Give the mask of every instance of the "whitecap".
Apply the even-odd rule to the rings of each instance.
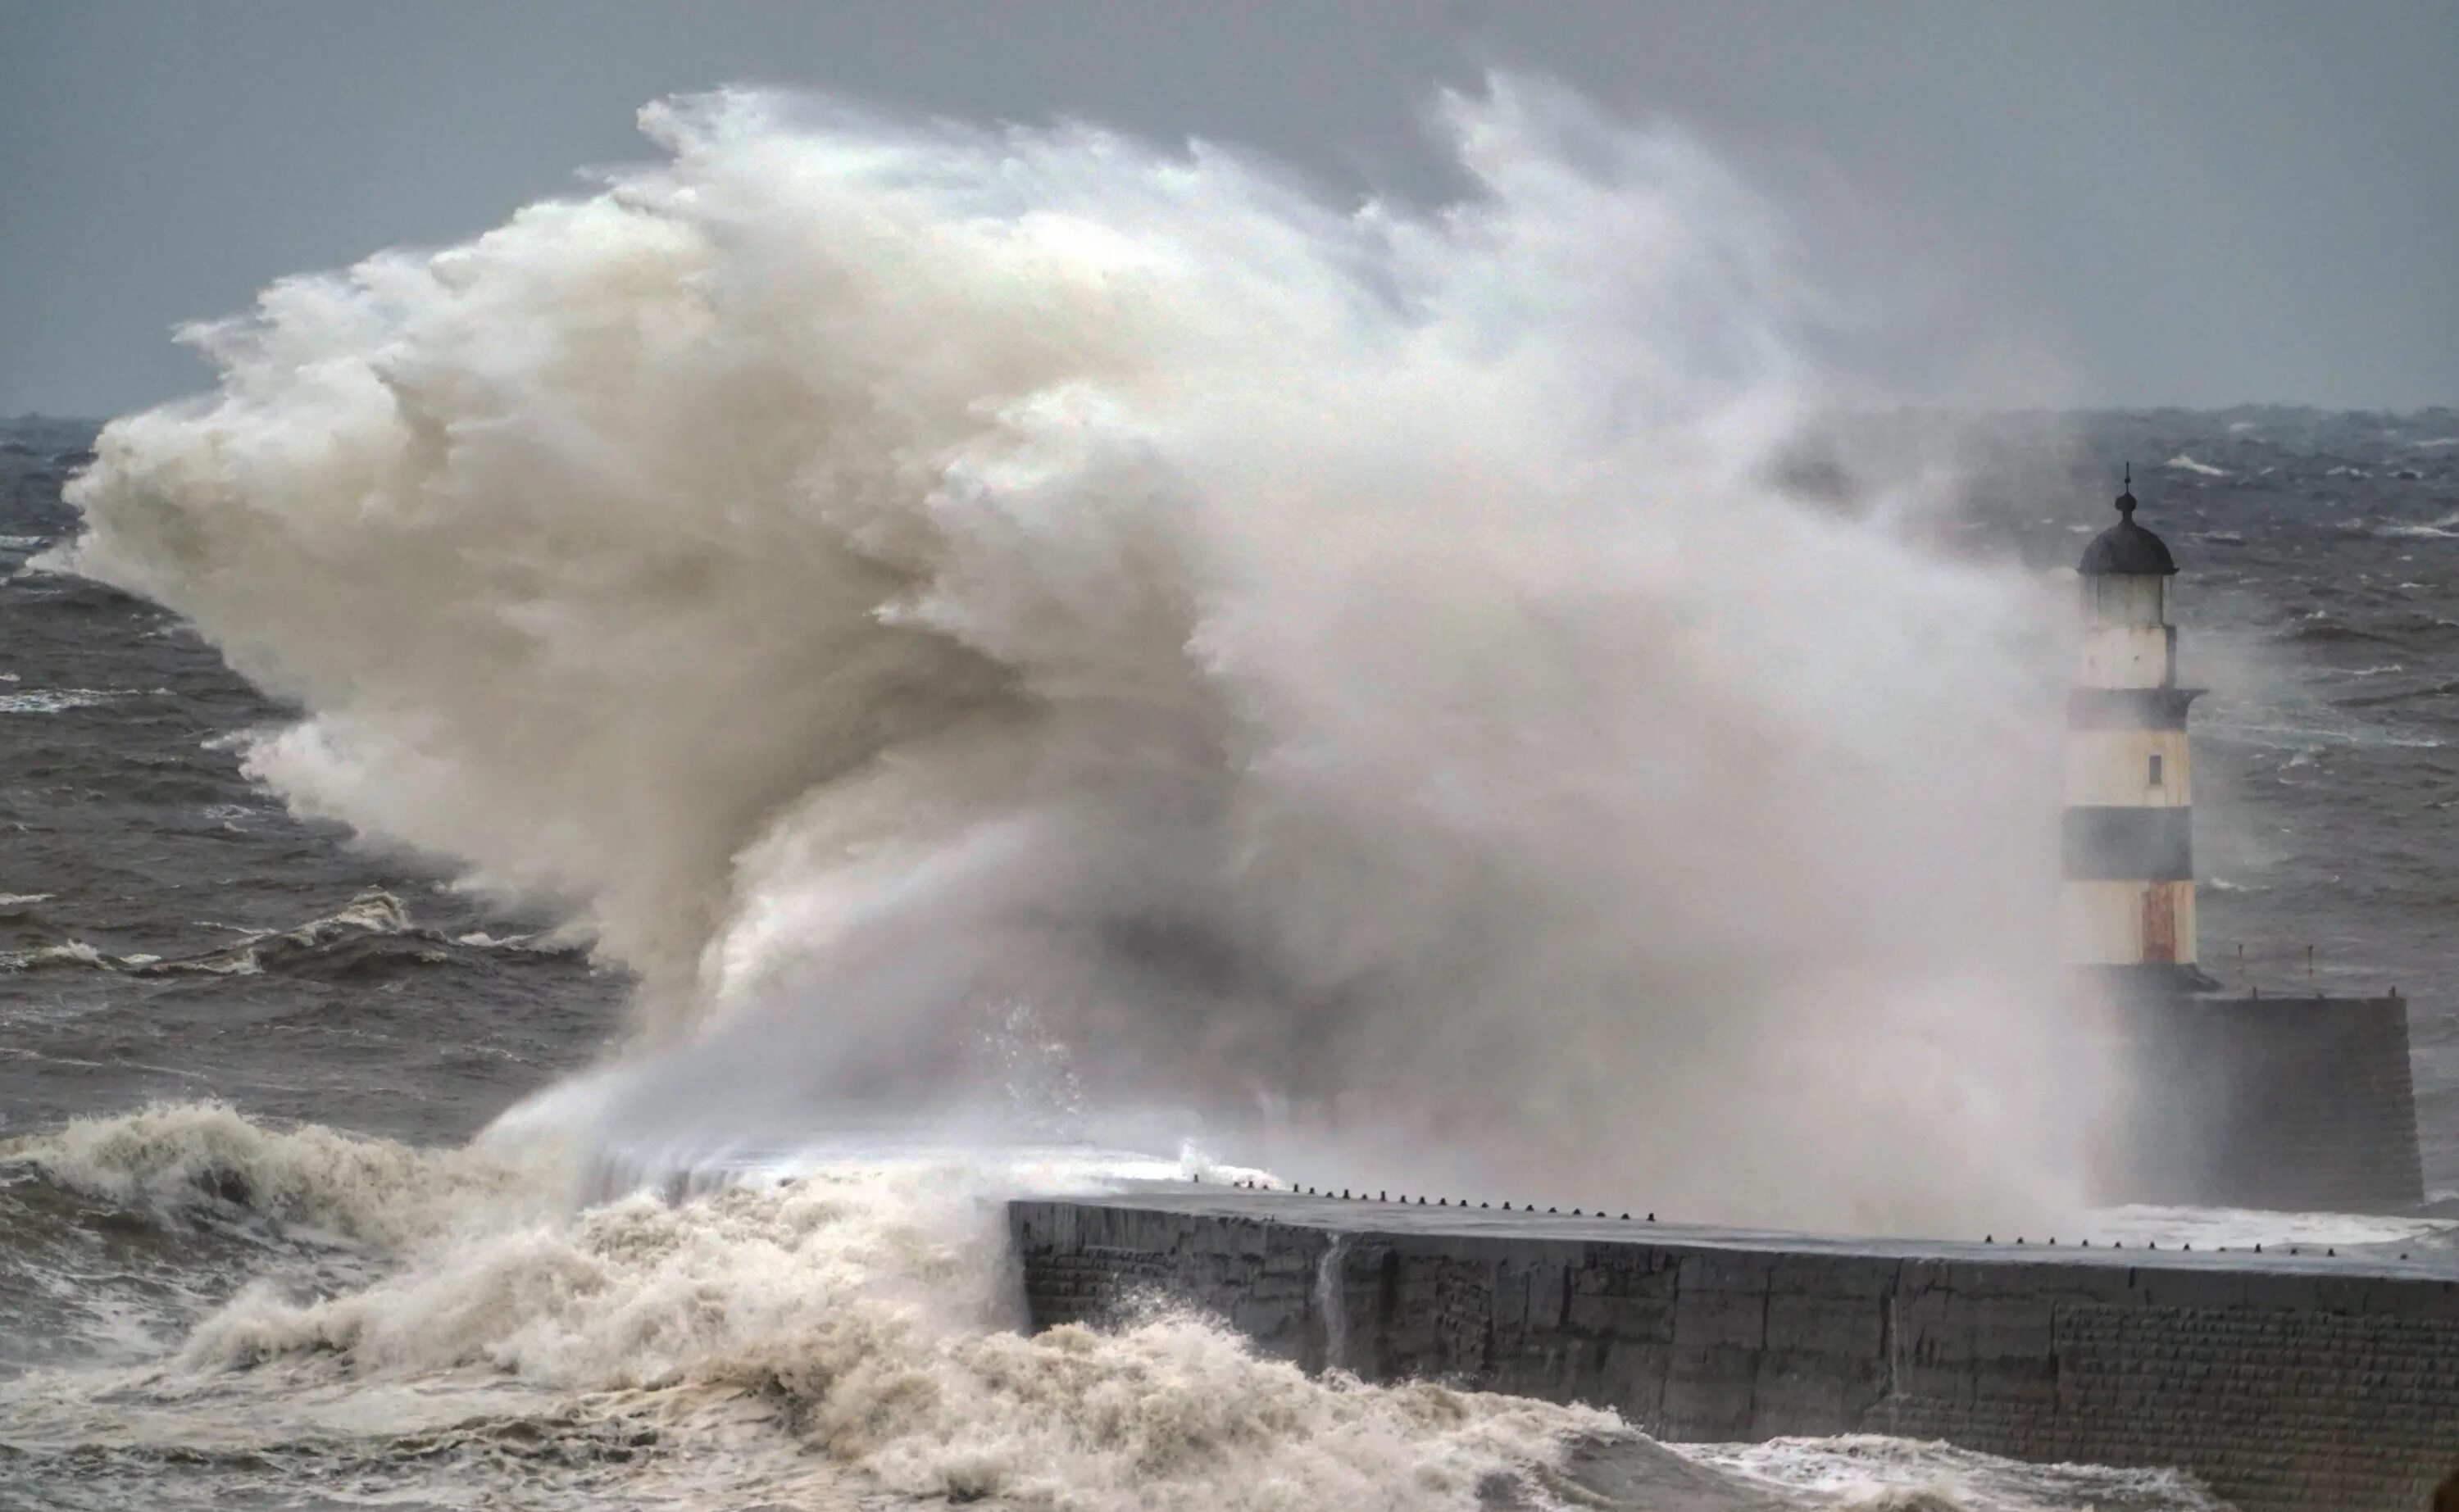
[[[126,695],[123,691],[81,688],[47,689],[0,695],[0,714],[41,715],[97,705]]]
[[[84,941],[71,940],[64,943],[23,952],[0,953],[0,972],[19,972],[55,965],[78,965],[108,969],[116,964],[116,958]]]
[[[2182,471],[2207,476],[2229,476],[2227,470],[2204,463],[2182,452],[2169,458],[2164,465],[2174,470]]]

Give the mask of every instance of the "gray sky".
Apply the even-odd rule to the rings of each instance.
[[[2010,375],[1993,401],[2219,405],[2244,400],[2390,408],[2459,401],[2459,5],[2450,0],[1999,4],[1427,0],[1086,0],[649,5],[620,0],[0,0],[0,412],[112,413],[201,387],[204,369],[168,336],[174,322],[237,311],[275,275],[347,262],[386,243],[448,242],[485,229],[526,200],[573,189],[575,167],[646,157],[632,116],[652,96],[740,79],[810,84],[909,109],[1016,119],[1082,116],[1149,135],[1251,143],[1312,171],[1340,192],[1440,193],[1444,181],[1419,124],[1430,90],[1499,65],[1552,74],[1619,110],[1684,121],[1892,268],[1932,318],[1905,339],[1951,342],[2004,328],[2056,353],[2059,383]]]

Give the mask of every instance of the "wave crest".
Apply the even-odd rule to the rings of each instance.
[[[131,1114],[75,1119],[53,1131],[0,1143],[0,1161],[28,1167],[66,1188],[129,1207],[179,1213],[220,1206],[356,1241],[395,1248],[452,1225],[473,1198],[554,1192],[556,1161],[546,1150],[494,1153],[466,1148],[430,1149],[312,1124],[279,1129],[216,1102],[160,1103]]]

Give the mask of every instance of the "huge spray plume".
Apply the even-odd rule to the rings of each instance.
[[[902,124],[792,96],[728,91],[643,113],[670,158],[458,246],[276,284],[248,317],[192,333],[223,372],[211,397],[115,423],[75,495],[90,522],[75,565],[188,614],[240,669],[309,711],[253,746],[252,768],[298,805],[460,864],[474,884],[569,910],[642,985],[631,1116],[754,1121],[1013,1104],[1197,1120],[1217,1138],[1345,1140],[1346,1169],[1802,1223],[1921,1224],[2054,1170],[2035,1099],[2037,911],[2049,881],[2036,603],[2019,580],[1918,545],[1936,482],[1863,473],[1849,508],[1786,487],[1838,388],[1798,355],[1820,309],[1778,219],[1686,139],[1610,122],[1541,86],[1504,80],[1441,113],[1474,192],[1439,213],[1337,209],[1268,165],[1207,146],[1170,153],[1103,132]]]

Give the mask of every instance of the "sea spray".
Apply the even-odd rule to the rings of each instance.
[[[120,1225],[176,1222],[191,1250],[223,1225],[270,1222],[255,1252],[299,1256],[288,1231],[305,1223],[316,1268],[257,1282],[208,1313],[169,1356],[141,1366],[46,1370],[0,1378],[0,1437],[11,1474],[75,1485],[99,1506],[178,1467],[177,1504],[281,1500],[345,1474],[355,1494],[451,1506],[474,1495],[577,1512],[612,1505],[937,1506],[952,1499],[1101,1512],[1150,1509],[1596,1507],[1764,1512],[1776,1507],[1920,1505],[1960,1512],[2040,1512],[2092,1504],[2198,1512],[2215,1504],[2168,1473],[2023,1466],[1935,1446],[1864,1438],[1669,1451],[1605,1413],[1413,1382],[1380,1387],[1261,1357],[1217,1321],[1165,1309],[1125,1316],[1111,1330],[1016,1331],[999,1198],[1016,1191],[1084,1191],[1167,1172],[1151,1162],[1061,1148],[850,1153],[818,1151],[736,1168],[677,1202],[643,1188],[574,1208],[567,1163],[505,1160],[501,1131],[474,1150],[431,1151],[314,1127],[276,1129],[210,1106],[170,1104],[0,1146],[0,1188],[26,1168],[124,1202]],[[360,1238],[323,1227],[346,1211]]]
[[[325,1130],[276,1131],[211,1106],[170,1105],[0,1147],[0,1167],[22,1162],[155,1213],[164,1194],[218,1200],[287,1225],[344,1214],[376,1277],[338,1290],[259,1281],[204,1318],[169,1360],[149,1370],[64,1373],[0,1383],[0,1428],[32,1451],[176,1452],[200,1426],[197,1404],[217,1404],[214,1447],[251,1464],[330,1458],[337,1440],[394,1441],[409,1469],[453,1403],[457,1432],[548,1447],[546,1459],[586,1460],[629,1443],[654,1481],[696,1461],[733,1469],[733,1496],[773,1495],[810,1467],[775,1448],[796,1442],[893,1492],[1079,1508],[1477,1507],[1506,1492],[1530,1508],[1556,1505],[1545,1478],[1580,1438],[1662,1456],[1608,1414],[1420,1385],[1375,1389],[1255,1357],[1235,1334],[1200,1316],[1157,1312],[1104,1334],[1071,1326],[1028,1338],[1015,1330],[998,1198],[1017,1190],[1071,1191],[1160,1173],[1151,1162],[1066,1149],[798,1155],[671,1200],[639,1189],[576,1210],[562,1200],[572,1173],[550,1161],[512,1167],[467,1151],[429,1152]]]
[[[1302,1147],[1368,1180],[1569,1200],[1616,1191],[1698,1215],[1864,1228],[1963,1227],[2064,1195],[2073,1107],[2049,1108],[2042,927],[2053,875],[2054,660],[2031,586],[1922,545],[1941,479],[1868,467],[1809,491],[1794,482],[1851,385],[1802,356],[1837,346],[1790,229],[1691,140],[1609,120],[1541,84],[1505,80],[1441,112],[1473,193],[1438,212],[1331,206],[1279,170],[1212,145],[1167,152],[1093,129],[912,124],[788,95],[733,90],[644,112],[667,161],[611,173],[599,194],[532,206],[474,242],[276,284],[249,316],[189,332],[223,373],[214,396],[114,423],[73,494],[88,523],[70,563],[185,613],[238,668],[308,710],[250,747],[249,768],[302,808],[452,860],[473,884],[566,912],[641,981],[643,1038],[609,1085],[606,1138],[742,1138],[921,1121],[999,1134],[1009,1063],[983,1033],[1026,1003],[1091,1136],[1169,1147],[1190,1129],[1261,1162]]]

